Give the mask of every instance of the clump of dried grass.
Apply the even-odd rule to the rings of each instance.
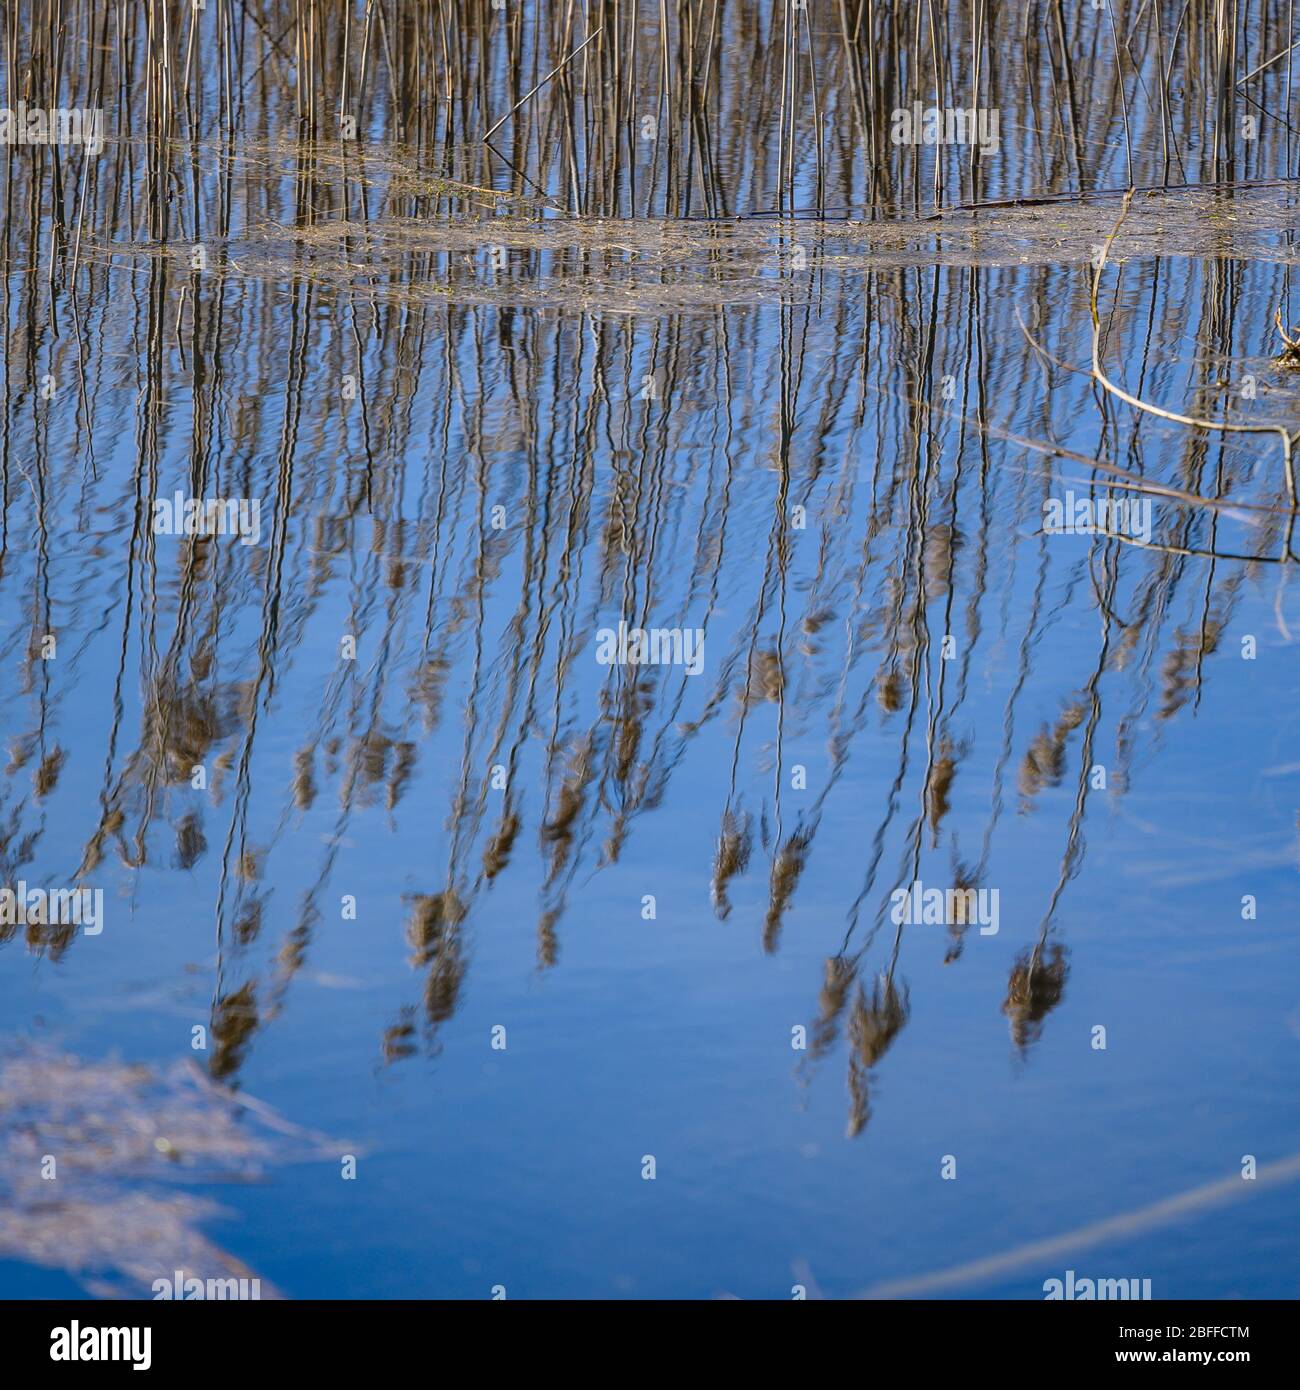
[[[1278,365],[1291,370],[1300,370],[1300,331],[1293,329],[1290,333],[1285,329],[1280,306],[1275,315],[1275,326],[1285,346],[1275,359]]]
[[[732,911],[727,889],[731,879],[744,872],[748,864],[752,847],[751,817],[747,814],[741,816],[728,810],[724,813],[715,855],[711,895],[716,914],[720,920],[725,920]]]
[[[1007,996],[1001,1011],[1009,1018],[1012,1042],[1018,1049],[1024,1050],[1041,1035],[1042,1025],[1048,1013],[1061,1002],[1068,974],[1068,959],[1062,945],[1055,943],[1044,953],[1037,950],[1022,953],[1017,959],[1010,973]]]

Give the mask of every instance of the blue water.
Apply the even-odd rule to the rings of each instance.
[[[1038,1298],[1052,1276],[1150,1277],[1156,1297],[1282,1297],[1298,1292],[1297,1180],[1258,1181],[1161,1224],[1142,1221],[1153,1204],[1300,1151],[1296,638],[1300,627],[1276,441],[1199,433],[1133,412],[1028,351],[1013,310],[1037,303],[1046,350],[1076,365],[1090,360],[1086,265],[822,271],[789,302],[638,306],[624,313],[421,298],[387,301],[281,270],[200,280],[128,252],[93,270],[83,379],[44,404],[11,361],[4,559],[2,882],[103,889],[104,931],[61,942],[19,926],[0,945],[4,1043],[164,1068],[182,1058],[329,1141],[239,1184],[205,1172],[192,1187],[226,1209],[204,1234],[289,1297],[737,1297],[846,1296],[960,1267],[1134,1212],[1133,1229],[933,1286],[933,1295]],[[1107,273],[1108,361],[1134,391],[1173,410],[1225,408],[1205,380],[1252,370],[1265,388],[1235,419],[1294,418],[1296,381],[1272,362],[1271,307],[1290,293],[1282,263],[1138,259]],[[1155,499],[1150,547],[1100,535],[1043,535],[1043,500],[1105,476],[999,436],[1001,430],[1100,459],[1164,485],[1265,510],[1224,513]],[[1000,899],[996,933],[891,921],[894,888],[954,885],[961,864]],[[257,543],[149,534],[150,501],[175,492],[259,501]],[[703,671],[599,664],[598,632],[620,622],[704,630]],[[66,1294],[80,1271],[0,1245],[0,1296]],[[1058,999],[1016,1032],[1003,1008],[1014,967],[1064,970]],[[726,810],[749,822],[750,855],[720,919],[710,887]],[[905,1019],[877,1053],[850,1022],[858,989],[892,991]],[[452,892],[457,903],[419,961],[408,932],[424,896]],[[1054,774],[1024,782],[1025,756],[1073,708]],[[773,863],[801,833],[807,862],[772,913]],[[485,876],[484,849],[509,813],[520,820],[505,868]],[[166,1191],[175,1174],[157,1168],[107,1176],[126,1190]],[[820,997],[833,961],[854,978],[829,1021]],[[252,1010],[238,1046],[218,1042],[233,998]],[[206,843],[182,864],[176,842],[188,823]],[[940,795],[926,767],[948,757],[956,772]],[[53,786],[33,775],[57,751]]]

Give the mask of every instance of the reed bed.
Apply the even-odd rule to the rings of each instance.
[[[250,6],[231,0],[36,0],[6,7],[3,59],[6,104],[102,107],[112,148],[106,162],[78,172],[52,152],[40,167],[48,206],[63,231],[84,216],[103,226],[125,195],[124,173],[142,181],[130,211],[150,236],[197,235],[221,211],[188,195],[191,145],[286,136],[299,142],[305,175],[318,145],[337,145],[358,163],[395,152],[430,176],[533,200],[550,209],[591,217],[730,217],[792,212],[877,218],[947,206],[1114,189],[1289,179],[1300,176],[1293,0],[1107,0],[1103,7],[1057,0],[902,5],[870,0],[570,0],[547,5],[504,0],[279,0]],[[998,113],[999,148],[894,143],[896,113],[917,107]],[[422,216],[457,202],[454,190],[409,191],[408,213]]]

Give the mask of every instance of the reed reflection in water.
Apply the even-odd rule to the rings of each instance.
[[[1224,134],[1252,100],[1289,110],[1283,62],[1212,93],[1193,77],[1231,49],[1197,6],[1179,44],[1159,5],[1125,18],[1119,71],[1081,61],[1096,41],[1088,12],[961,12],[931,49],[884,10],[839,6],[833,23],[677,6],[668,68],[616,2],[582,69],[540,91],[489,147],[480,136],[583,40],[568,6],[508,20],[473,5],[444,50],[433,5],[299,10],[294,81],[275,57],[281,34],[218,4],[221,41],[185,63],[127,6],[88,50],[88,89],[151,92],[147,130],[124,108],[98,163],[41,151],[7,161],[3,463],[0,883],[103,889],[105,930],[0,915],[0,988],[7,1038],[56,1036],[147,1130],[221,1110],[212,1166],[239,1155],[236,1096],[265,1097],[304,1131],[269,1156],[301,1167],[221,1199],[250,1220],[216,1244],[195,1233],[207,1206],[165,1207],[194,1256],[294,1295],[706,1294],[951,1286],[1035,1298],[1078,1232],[1125,1213],[1213,1187],[1254,1153],[1269,1176],[1230,1219],[1187,1213],[1178,1240],[1135,1247],[1161,1295],[1279,1294],[1300,1272],[1269,1230],[1293,1203],[1295,994],[1294,519],[1294,143],[1277,123],[1241,151]],[[940,93],[1013,92],[1033,119],[1006,125],[1004,163],[887,142],[889,105],[920,97],[937,62]],[[50,1231],[21,1146],[0,1149],[0,1186],[17,1204],[0,1244],[24,1281]],[[144,1285],[168,1252],[117,1235],[52,1264],[81,1276],[98,1257]],[[1261,186],[962,212],[955,203],[1230,180]],[[147,1096],[114,1057],[200,1058],[208,1075]],[[117,1144],[93,1198],[110,1211],[152,1154]],[[316,138],[343,91],[357,96],[361,144]],[[10,71],[61,71],[41,33],[6,48]],[[653,159],[627,134],[666,69]],[[341,1185],[330,1135],[353,1135],[366,1181]],[[2,1073],[25,1106],[64,1061]],[[187,501],[211,501],[228,534],[186,535]],[[1277,8],[1263,16],[1261,64],[1286,45]],[[52,1131],[84,1130],[82,1092]],[[762,48],[767,66],[749,81],[735,54]],[[732,216],[796,208],[852,219]],[[1103,525],[1058,533],[1079,509]],[[1099,1260],[1133,1255],[1117,1233]]]
[[[40,862],[51,816],[81,843],[78,878],[96,875],[102,860],[193,875],[218,943],[213,1072],[227,1078],[279,1012],[345,888],[365,900],[366,856],[345,848],[385,834],[416,846],[406,929],[421,1000],[382,1029],[386,1054],[399,1058],[451,1018],[472,963],[474,930],[503,874],[534,885],[538,967],[559,965],[575,894],[649,827],[677,780],[714,805],[716,848],[689,847],[716,915],[778,953],[826,817],[854,824],[833,865],[846,928],[824,934],[828,961],[810,1061],[848,1029],[852,1129],[866,1122],[866,1079],[908,1020],[898,932],[881,933],[892,889],[919,879],[978,888],[1024,836],[1017,817],[1049,818],[1055,869],[1008,914],[1031,944],[1009,973],[1004,1004],[1017,1046],[1027,1046],[1061,998],[1069,970],[1068,891],[1086,856],[1089,812],[1112,816],[1163,728],[1195,713],[1245,593],[1278,594],[1289,531],[1280,469],[1258,445],[1125,416],[1065,365],[1087,359],[1087,276],[1070,267],[895,267],[854,276],[820,269],[804,301],[640,314],[369,300],[306,280],[254,292],[233,274],[178,291],[165,262],[142,257],[135,317],[102,309],[86,322],[85,402],[93,416],[35,410],[35,455],[10,494],[7,587],[27,613],[9,648],[25,698],[10,703],[9,875]],[[1187,365],[1160,347],[1199,334],[1203,403],[1214,400],[1222,364],[1253,355],[1276,399],[1293,388],[1265,356],[1268,322],[1242,342],[1231,305],[1273,301],[1281,267],[1210,261],[1191,275],[1160,261],[1113,283],[1106,351],[1139,368],[1146,395],[1176,397]],[[1152,539],[1044,535],[1044,500],[1113,483],[1090,458],[1123,460],[1120,483],[1157,489]],[[261,541],[152,534],[153,499],[183,496],[260,499]],[[596,632],[620,624],[701,631],[705,667],[599,665]],[[64,929],[31,927],[28,942],[57,956],[75,945]],[[877,794],[865,806],[843,787],[855,760],[868,768]],[[42,661],[39,638],[54,630],[65,661]],[[968,946],[959,924],[943,950],[954,963]],[[1182,501],[1182,493],[1232,499],[1231,510]],[[1023,320],[1041,324],[1028,352]]]

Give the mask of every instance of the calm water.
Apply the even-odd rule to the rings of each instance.
[[[1297,1294],[1300,802],[1296,555],[1278,435],[1202,431],[1127,407],[1093,380],[1092,254],[1116,226],[1121,203],[890,233],[847,222],[575,223],[487,206],[437,218],[390,201],[415,166],[375,159],[367,224],[356,170],[251,143],[236,157],[207,144],[183,168],[181,233],[160,237],[122,190],[72,240],[6,222],[3,462],[0,886],[102,891],[101,930],[18,922],[0,927],[0,1296],[150,1291],[152,1279],[241,1269],[287,1297],[792,1297],[892,1293],[1040,1299],[1050,1277],[1150,1278],[1155,1297],[1279,1297]],[[1278,363],[1274,311],[1297,320],[1293,193],[1132,207],[1098,280],[1098,359],[1116,385],[1173,413],[1296,426],[1300,376]],[[191,537],[155,520],[174,495],[243,502],[246,534]],[[916,884],[979,893],[975,923],[898,922],[895,894]],[[620,625],[685,634],[664,665],[605,661]],[[1113,497],[1133,508],[1086,535],[1046,531],[1048,507]],[[137,1198],[176,1223],[146,1239],[124,1214],[90,1239],[78,1202],[125,1214]],[[231,1124],[198,1143],[173,1107],[184,1084]],[[761,209],[772,186],[722,160],[717,178]],[[236,1136],[276,1135],[250,1165]],[[590,204],[626,211],[617,179]]]

